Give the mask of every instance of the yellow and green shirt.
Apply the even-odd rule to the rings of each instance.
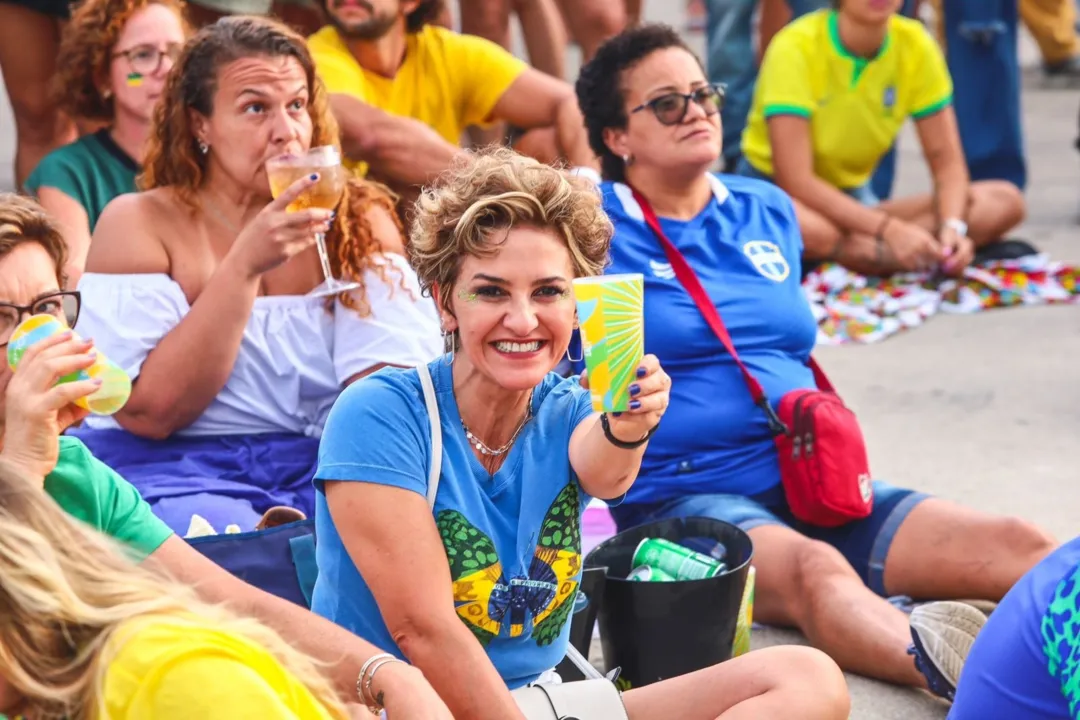
[[[919,22],[896,15],[890,19],[886,39],[874,58],[856,57],[841,44],[836,11],[822,10],[795,20],[775,36],[764,56],[747,127],[743,135],[742,152],[749,163],[762,173],[773,175],[773,164],[767,124],[769,117],[787,114],[809,119],[815,172],[818,177],[841,189],[857,188],[868,182],[881,157],[889,150],[907,117],[920,119],[946,108],[952,101],[952,83],[942,52],[932,37]]]

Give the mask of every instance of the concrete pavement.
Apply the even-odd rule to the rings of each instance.
[[[1079,534],[1076,448],[1080,425],[1080,308],[1070,307],[997,310],[974,316],[937,316],[918,329],[873,346],[823,348],[818,354],[847,400],[859,413],[866,433],[875,474],[895,484],[917,488],[986,512],[1012,513],[1038,522],[1063,539]],[[1059,259],[1080,264],[1077,212],[1080,195],[1080,157],[1072,147],[1077,131],[1078,93],[1029,88],[1023,98],[1031,181],[1027,193],[1030,214],[1020,234]],[[850,676],[854,720],[944,719],[946,708],[923,694]],[[897,188],[899,195],[926,191],[929,182],[910,128],[902,141]],[[6,97],[0,97],[0,189],[11,189],[11,158],[14,132]],[[646,2],[648,18],[679,23],[683,12],[676,0]],[[802,640],[792,633],[769,630],[754,633],[755,647]],[[1025,40],[1025,59],[1033,59],[1030,42]],[[701,34],[690,34],[689,39],[702,48]]]

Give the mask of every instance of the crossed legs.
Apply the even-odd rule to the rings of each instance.
[[[846,237],[840,228],[822,214],[794,200],[805,248],[804,257],[807,261],[836,260],[853,271],[871,275],[889,275],[900,270],[897,266],[880,264],[874,238],[868,235],[854,234]],[[1022,194],[1013,184],[1003,181],[974,181],[970,187],[967,214],[969,225],[969,236],[978,248],[1001,240],[1003,236],[1022,222],[1026,213],[1025,202]],[[936,234],[938,221],[932,195],[924,194],[906,198],[882,201],[878,207],[898,219],[915,224]],[[843,241],[844,251],[840,257],[835,254]]]

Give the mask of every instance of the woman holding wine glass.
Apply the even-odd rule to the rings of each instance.
[[[250,530],[266,510],[281,505],[312,511],[311,479],[324,419],[343,386],[383,366],[412,366],[442,351],[438,319],[431,301],[421,297],[416,277],[403,256],[403,239],[390,196],[378,186],[351,177],[342,183],[340,202],[325,202],[322,181],[339,172],[333,162],[306,168],[272,199],[268,166],[281,155],[299,158],[336,143],[338,135],[303,39],[282,24],[265,18],[229,17],[203,29],[185,46],[158,105],[140,193],[118,197],[98,221],[81,288],[87,309],[80,329],[135,379],[128,406],[111,418],[91,418],[79,433],[96,455],[129,479],[171,527],[183,534],[196,513],[220,532],[231,523]],[[321,293],[333,279],[356,283],[355,288],[328,298]],[[327,273],[316,248],[316,233],[326,233]]]

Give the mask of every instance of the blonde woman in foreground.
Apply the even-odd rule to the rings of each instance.
[[[0,715],[78,720],[173,719],[295,718],[325,720],[349,717],[332,688],[310,659],[293,649],[269,629],[251,620],[240,620],[222,608],[201,603],[188,588],[162,580],[127,561],[118,545],[73,519],[41,490],[42,478],[33,479],[0,460]]]

